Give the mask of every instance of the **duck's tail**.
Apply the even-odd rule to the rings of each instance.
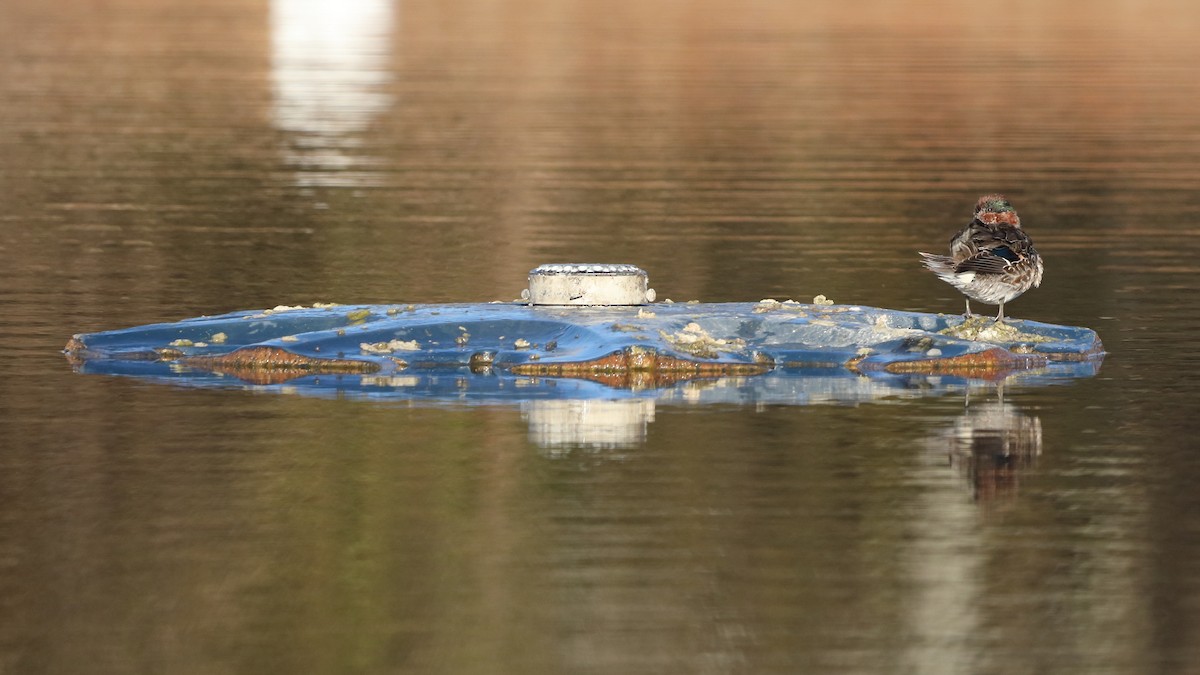
[[[968,278],[964,280],[963,275],[956,272],[956,261],[952,258],[948,256],[931,254],[924,252],[919,252],[924,266],[944,281],[956,287],[960,287],[964,283],[971,280]],[[970,277],[975,276],[970,273]]]
[[[924,266],[940,276],[944,274],[954,274],[955,262],[951,257],[943,255],[939,255],[923,252],[919,252]]]

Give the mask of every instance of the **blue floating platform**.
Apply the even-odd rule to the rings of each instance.
[[[961,316],[908,312],[861,306],[765,301],[757,303],[658,303],[642,306],[579,307],[533,306],[518,303],[385,305],[323,305],[253,310],[74,336],[64,351],[78,372],[123,375],[192,386],[278,390],[321,396],[355,396],[378,399],[477,402],[540,399],[686,398],[691,402],[792,403],[868,400],[886,396],[936,392],[977,382],[1016,379],[1025,384],[1047,384],[1095,375],[1104,355],[1099,337],[1090,329],[1011,319],[999,327],[980,317],[966,324]]]

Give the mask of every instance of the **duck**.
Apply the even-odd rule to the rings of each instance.
[[[1023,229],[1017,212],[1006,197],[1000,194],[987,194],[977,201],[972,220],[951,238],[949,256],[919,252],[925,267],[966,296],[966,319],[972,319],[970,300],[999,306],[995,322],[1004,323],[1004,305],[1041,284],[1044,268],[1043,262],[1031,239]]]

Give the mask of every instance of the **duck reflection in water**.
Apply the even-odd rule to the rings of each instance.
[[[998,385],[996,401],[973,403],[967,398],[964,412],[955,422],[952,428],[942,431],[934,441],[938,450],[945,449],[950,466],[957,468],[969,482],[974,500],[984,502],[1015,497],[1019,487],[1021,473],[1033,468],[1042,450],[1043,435],[1040,418],[1020,412],[1014,405],[1004,402],[1003,385]]]

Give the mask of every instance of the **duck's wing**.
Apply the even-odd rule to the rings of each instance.
[[[955,273],[970,272],[986,274],[1002,274],[1013,262],[1004,256],[1012,254],[1005,246],[997,249],[982,251],[958,263],[955,268]]]
[[[974,228],[971,234],[971,253],[957,264],[955,272],[973,272],[987,274],[996,274],[1003,273],[1013,265],[1037,255],[1030,238],[1019,228],[1009,227],[991,228],[982,226]]]

